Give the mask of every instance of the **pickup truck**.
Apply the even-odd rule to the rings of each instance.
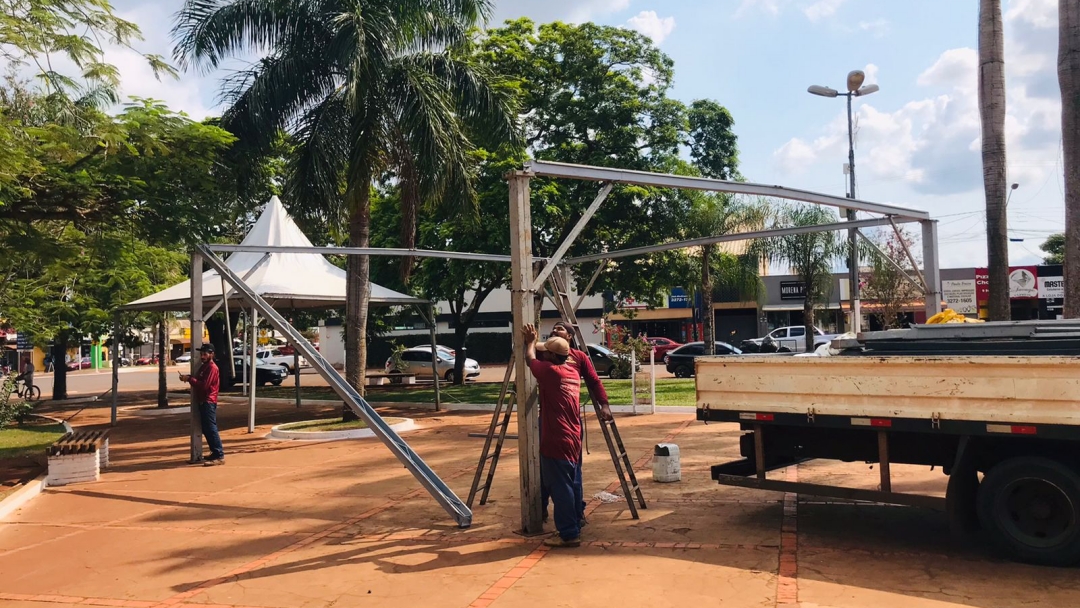
[[[1007,556],[1033,563],[1064,566],[1080,561],[1080,321],[1032,321],[970,325],[936,325],[861,334],[858,340],[837,339],[831,346],[832,357],[799,357],[783,354],[697,358],[697,420],[740,424],[740,459],[712,466],[712,476],[719,484],[863,501],[924,507],[944,511],[953,530],[967,536],[979,530]],[[876,463],[880,477],[878,489],[807,483],[768,478],[767,472],[815,459]],[[944,497],[891,490],[890,463],[938,467],[949,476]]]
[[[769,339],[781,347],[785,347],[792,352],[806,352],[805,326],[788,326],[775,329],[764,337],[745,340],[741,346],[743,350],[754,352],[759,351],[763,342]],[[831,342],[837,335],[826,333],[815,326],[814,349],[821,345]]]
[[[294,369],[296,362],[293,354],[283,354],[280,349],[275,348],[257,351],[256,356],[261,362],[284,366],[290,375],[298,372],[298,370]],[[299,359],[299,368],[310,367],[305,358],[301,356]]]

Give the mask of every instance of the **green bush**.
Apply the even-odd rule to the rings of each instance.
[[[13,373],[6,376],[0,388],[0,429],[13,421],[21,423],[32,411],[36,404],[33,402],[15,399],[16,383],[15,379],[16,375]]]

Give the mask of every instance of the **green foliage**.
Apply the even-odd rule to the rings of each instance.
[[[1063,233],[1051,234],[1041,246],[1040,244],[1040,249],[1048,255],[1044,259],[1045,264],[1064,264],[1065,254],[1065,237]]]
[[[0,430],[14,421],[21,423],[31,412],[37,403],[24,400],[19,400],[15,398],[15,391],[17,387],[15,382],[16,374],[12,373],[4,377],[1,385],[0,383]]]
[[[404,359],[403,354],[407,348],[404,345],[400,344],[395,341],[391,341],[391,353],[389,358],[391,362],[391,371],[408,371],[408,364]]]
[[[618,325],[607,324],[611,349],[617,356],[613,361],[612,378],[629,378],[631,373],[632,354],[639,366],[648,361],[650,351],[652,347],[644,338],[630,335],[626,328]]]
[[[690,154],[692,161],[704,177],[728,180],[742,179],[737,170],[738,161],[737,138],[732,130],[734,121],[729,111],[713,100],[697,100],[691,103],[688,116],[690,127]]]
[[[9,66],[30,66],[45,95],[72,112],[63,114],[68,118],[75,118],[80,107],[100,107],[118,103],[119,69],[104,61],[104,44],[123,46],[133,50],[132,42],[142,40],[138,26],[115,15],[109,0],[0,0],[0,56]],[[156,75],[175,75],[175,71],[160,56],[140,53]],[[62,59],[74,64],[78,74],[66,74],[55,69]]]
[[[900,314],[905,306],[912,301],[924,297],[912,282],[918,271],[912,267],[901,240],[911,249],[913,239],[905,228],[900,228],[900,234],[890,230],[883,236],[879,234],[875,240],[881,251],[873,250],[870,256],[870,272],[860,278],[863,300],[874,300],[879,309],[874,313],[886,329],[900,327]]]

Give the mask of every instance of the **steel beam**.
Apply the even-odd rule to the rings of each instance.
[[[923,285],[926,286],[926,281],[921,271],[920,271],[918,262],[911,251],[899,228],[894,221],[891,225],[896,236],[908,259]]]
[[[584,289],[579,292],[579,296],[576,302],[572,307],[575,312],[580,309],[580,307],[586,297],[586,295],[592,288],[604,268],[606,268],[609,262],[604,259],[598,266]]]
[[[525,163],[525,169],[537,176],[564,178],[633,184],[645,186],[725,192],[780,198],[880,214],[891,215],[916,220],[930,219],[929,213],[921,210],[877,203],[776,186],[658,173],[533,160]]]
[[[818,225],[766,230],[699,238],[656,245],[614,251],[566,259],[565,264],[577,264],[608,259],[613,259],[719,243],[819,232],[846,230],[850,228],[862,228],[892,224],[892,218],[875,218],[851,222],[849,221]],[[896,223],[914,222],[918,220],[899,218]]]
[[[235,245],[213,244],[205,246],[209,251],[218,252],[241,252],[340,255],[355,255],[452,259],[470,261],[493,262],[509,263],[512,257],[508,255],[487,254],[396,248],[324,247],[311,246],[307,247],[264,245]]]
[[[200,246],[198,251],[206,257],[206,261],[240,292],[255,310],[262,313],[268,323],[283,334],[294,345],[331,387],[367,425],[442,507],[453,517],[460,527],[468,528],[472,521],[472,512],[372,407],[323,357],[304,336],[267,302],[248,286],[205,246]],[[537,507],[539,511],[539,501],[537,496]]]
[[[938,253],[938,236],[937,232],[938,224],[936,220],[921,221],[922,232],[924,279],[927,286],[925,301],[925,308],[927,319],[941,311],[941,301],[942,297],[939,260]]]
[[[229,287],[226,292],[225,281],[222,279],[222,291],[223,295],[222,300],[214,305],[209,312],[206,312],[203,316],[204,321],[211,317],[224,305],[227,307],[226,301],[235,293],[235,289]],[[266,253],[259,261],[248,270],[242,278],[245,282],[253,275],[255,271],[268,261],[271,256],[271,253]]]
[[[530,288],[534,291],[540,290],[548,277],[560,262],[574,242],[584,229],[589,221],[610,193],[615,184],[609,182],[605,184],[599,193],[560,245],[552,257],[547,262],[543,269],[535,278]]]

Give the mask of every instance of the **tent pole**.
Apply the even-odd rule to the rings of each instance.
[[[192,253],[191,284],[191,315],[190,319],[191,343],[190,351],[192,354],[189,372],[193,375],[197,373],[201,363],[199,357],[194,355],[202,345],[203,325],[203,256],[198,253]],[[196,399],[196,391],[191,390],[190,397],[190,417],[191,421],[190,456],[189,462],[197,462],[202,460],[202,432],[200,415],[201,405]]]
[[[257,375],[256,367],[257,361],[257,343],[258,335],[257,331],[258,319],[258,311],[253,307],[251,311],[252,326],[251,327],[251,344],[249,366],[251,379],[250,380],[249,405],[248,428],[248,433],[254,433],[255,427],[255,408],[256,390],[255,390]]]
[[[295,393],[296,407],[298,410],[301,406],[301,389],[299,356],[299,348],[294,344],[293,346],[294,356],[295,386]],[[293,309],[294,318],[295,318],[295,305]],[[290,319],[291,324],[294,320],[294,319]]]
[[[226,354],[230,373],[231,382],[235,383],[236,374],[235,373],[235,363],[232,354],[232,338],[233,340],[232,328],[228,303],[228,294],[225,281],[222,278],[221,283],[222,292],[223,296],[222,301],[225,319],[225,331],[227,339],[226,346],[227,350]]]
[[[437,329],[434,305],[429,305],[429,316],[428,320],[432,350],[432,364],[435,405],[435,411],[441,411],[440,380],[437,362],[438,358],[437,349]]]
[[[121,328],[121,319],[119,311],[114,314],[114,324],[112,354],[112,389],[111,412],[111,420],[110,425],[115,426],[117,422],[118,398],[118,382],[120,357],[119,352],[119,339]]]

